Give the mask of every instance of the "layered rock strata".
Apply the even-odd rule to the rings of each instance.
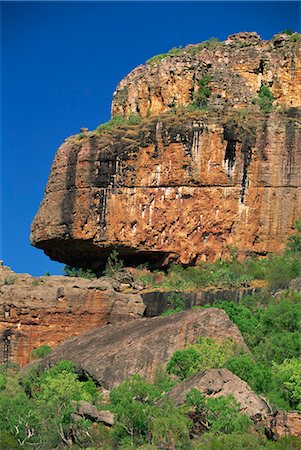
[[[20,275],[13,272],[8,267],[0,267],[0,363],[10,360],[14,360],[22,366],[29,362],[32,350],[42,345],[56,346],[61,342],[69,338],[106,324],[143,317],[145,306],[141,297],[138,293],[118,292],[121,283],[105,278],[94,280],[88,280],[81,278],[59,276],[43,277],[36,278],[26,274]]]
[[[300,106],[301,92],[301,51],[300,40],[294,43],[289,35],[283,34],[276,35],[269,41],[263,41],[257,33],[239,33],[231,36],[224,42],[207,42],[202,44],[190,45],[183,49],[174,49],[168,54],[152,58],[148,63],[137,67],[119,83],[113,97],[112,110],[113,115],[119,114],[128,117],[132,114],[138,114],[142,116],[157,115],[170,109],[189,105],[198,89],[198,81],[205,73],[212,77],[211,87],[210,108],[220,111],[232,108],[238,109],[250,106],[261,85],[268,85],[277,103],[287,106]]]
[[[122,115],[124,120],[115,124],[68,138],[56,154],[41,206],[32,224],[31,235],[32,244],[41,249],[53,259],[77,266],[101,267],[112,249],[117,249],[127,264],[139,264],[147,261],[161,266],[172,261],[187,265],[226,256],[230,247],[237,247],[242,256],[252,253],[262,255],[282,249],[301,211],[301,43],[293,42],[288,35],[277,35],[270,41],[263,41],[254,33],[233,35],[225,42],[217,45],[193,46],[154,62],[138,67],[119,84],[113,102],[113,115]],[[256,103],[260,86],[266,87],[275,100],[269,107],[275,112],[263,113]],[[207,86],[207,110],[189,112],[202,88],[200,81]],[[134,114],[144,117],[140,125],[125,119]]]
[[[105,326],[69,340],[59,346],[47,357],[41,362],[46,367],[61,359],[70,359],[81,369],[92,377],[105,389],[110,389],[119,384],[131,375],[139,374],[144,376],[151,381],[158,366],[166,364],[174,352],[196,341],[201,336],[222,340],[231,338],[247,351],[246,345],[239,330],[230,320],[226,313],[222,310],[214,308],[203,310],[190,310],[167,317],[157,317],[149,319],[139,319],[126,323],[118,323]]]

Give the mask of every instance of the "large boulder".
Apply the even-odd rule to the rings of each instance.
[[[268,415],[268,417],[264,419],[257,422],[257,427],[260,429],[264,429],[267,437],[272,440],[277,440],[280,438],[287,436],[295,436],[301,438],[301,413],[292,411],[277,411],[272,414]]]
[[[266,416],[270,411],[270,409],[266,402],[255,393],[252,390],[247,383],[228,370],[229,369],[211,369],[200,372],[190,377],[181,383],[175,386],[167,395],[174,400],[176,405],[181,405],[185,403],[187,393],[193,388],[198,390],[207,397],[214,397],[225,396],[230,394],[233,395],[240,405],[240,411],[252,417],[258,414]]]
[[[173,51],[136,68],[119,83],[113,97],[112,114],[119,119],[92,132],[83,131],[79,134],[66,139],[55,156],[42,203],[31,227],[31,243],[53,259],[75,266],[101,267],[113,249],[117,249],[127,266],[151,262],[155,265],[166,265],[173,261],[187,265],[193,265],[205,260],[212,260],[229,255],[229,246],[236,246],[241,256],[252,253],[261,255],[282,250],[296,220],[301,214],[300,156],[301,136],[300,117],[301,95],[301,58],[300,43],[292,41],[288,35],[276,36],[272,41],[262,41],[256,33],[243,32],[232,36],[224,43],[208,42]],[[204,75],[209,79],[207,88],[210,92],[207,112],[185,112],[186,106],[191,106],[200,93]],[[275,97],[274,105],[284,107],[267,114],[254,104],[261,86],[270,87],[266,94]]]
[[[149,319],[139,319],[123,323],[115,323],[96,329],[67,341],[59,346],[47,357],[41,362],[45,366],[49,366],[61,359],[70,359],[80,368],[91,376],[101,385],[107,389],[114,387],[133,374],[141,374],[151,381],[157,366],[166,364],[174,352],[194,342],[201,336],[222,340],[230,338],[247,350],[246,345],[238,328],[230,320],[226,313],[222,309],[211,308],[202,310],[189,310],[166,317],[157,317]]]

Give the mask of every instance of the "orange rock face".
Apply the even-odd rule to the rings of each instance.
[[[256,33],[240,33],[230,36],[225,42],[205,45],[190,45],[178,53],[168,55],[162,60],[154,60],[147,64],[139,66],[120,82],[115,92],[112,107],[112,115],[120,114],[128,117],[133,113],[144,117],[148,115],[156,115],[174,108],[187,105],[192,101],[194,94],[198,89],[198,81],[204,73],[208,73],[212,78],[211,87],[213,92],[210,98],[211,107],[219,111],[234,108],[248,107],[257,93],[262,84],[269,86],[274,97],[279,104],[291,106],[300,106],[301,90],[301,49],[300,42],[290,42],[290,35],[275,35],[271,41],[262,41]]]
[[[58,151],[54,161],[42,204],[32,224],[31,242],[52,258],[72,265],[100,267],[112,249],[117,249],[128,264],[150,261],[162,265],[172,260],[184,264],[193,264],[227,255],[230,246],[237,247],[241,255],[251,253],[264,254],[282,249],[301,211],[301,116],[300,45],[280,36],[269,42],[261,42],[257,36],[233,36],[214,50],[204,49],[194,55],[194,64],[189,63],[187,54],[165,58],[159,64],[140,66],[120,83],[113,100],[113,113],[128,116],[135,112],[147,117],[138,125],[123,124],[112,130],[97,131],[68,138]],[[207,112],[178,110],[174,113],[155,114],[191,102],[192,82],[196,84],[204,68],[212,78],[210,85],[212,90]],[[284,102],[292,107],[281,112],[263,113],[251,102],[262,83],[269,85],[278,106]],[[126,86],[127,96],[118,94]]]
[[[42,345],[55,347],[61,342],[69,338],[106,324],[141,317],[146,309],[140,294],[116,292],[110,282],[104,278],[91,281],[80,278],[57,276],[35,278],[28,275],[16,274],[5,267],[0,267],[0,364],[11,359],[17,362],[22,366],[30,361],[32,350]]]

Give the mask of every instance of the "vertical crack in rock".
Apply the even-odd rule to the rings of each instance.
[[[242,150],[241,148],[243,159],[243,169],[241,185],[241,191],[240,195],[241,203],[244,203],[245,193],[246,190],[248,186],[248,168],[251,162],[252,156],[252,144],[248,138],[244,138],[243,142],[242,143]]]

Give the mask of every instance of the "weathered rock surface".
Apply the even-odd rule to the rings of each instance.
[[[72,415],[75,420],[79,420],[83,418],[99,423],[103,423],[108,426],[112,426],[114,423],[114,414],[107,410],[103,410],[99,411],[96,406],[86,401],[82,400],[78,402],[72,402],[72,404],[76,406],[76,412],[72,414]]]
[[[160,265],[173,261],[185,264],[194,264],[228,255],[229,245],[237,247],[241,255],[252,253],[263,254],[282,249],[301,211],[301,44],[291,42],[281,35],[269,42],[262,41],[254,34],[234,35],[215,49],[187,50],[181,55],[167,57],[157,64],[147,64],[136,69],[119,84],[113,103],[113,114],[129,115],[134,112],[146,117],[140,125],[121,125],[113,130],[86,133],[68,138],[56,153],[42,204],[32,224],[31,235],[32,244],[41,249],[53,259],[76,266],[100,267],[113,248],[117,249],[127,264],[137,264],[150,261]],[[191,102],[198,82],[204,72],[212,77],[208,111],[189,113],[175,109]],[[262,83],[268,86],[276,99],[275,106],[283,104],[290,107],[282,112],[262,113],[252,102]],[[176,114],[169,114],[166,110],[176,110]],[[164,115],[154,116],[165,111]]]
[[[209,46],[196,45],[189,46],[178,54],[168,56],[160,61],[138,66],[120,82],[115,92],[112,107],[113,115],[120,114],[128,116],[133,113],[144,117],[148,115],[157,115],[170,109],[188,105],[192,100],[194,93],[198,88],[198,81],[205,72],[212,76],[213,80],[211,84],[213,93],[210,99],[210,105],[218,110],[226,110],[230,107],[238,108],[249,107],[262,84],[269,86],[278,103],[290,106],[300,106],[301,90],[301,44],[290,42],[289,35],[275,35],[271,41],[262,41],[256,33],[239,33],[229,37],[225,42]]]
[[[298,291],[301,291],[301,277],[294,279],[290,282],[289,286],[289,290],[290,289]]]
[[[80,368],[90,375],[104,388],[109,389],[119,384],[130,375],[141,374],[151,381],[157,366],[166,364],[174,352],[194,342],[201,336],[209,337],[221,340],[229,337],[246,349],[247,349],[240,332],[222,309],[211,308],[204,310],[190,310],[167,317],[159,317],[148,319],[139,319],[124,323],[115,323],[92,331],[72,339],[60,345],[47,357],[42,361],[43,365],[48,366],[63,358],[71,359]]]
[[[295,436],[301,438],[301,414],[297,412],[277,411],[275,413],[268,415],[267,418],[257,422],[257,426],[260,429],[264,428],[266,434],[269,439],[276,440],[285,436]]]
[[[93,280],[72,277],[58,276],[45,276],[36,278],[26,274],[16,274],[7,267],[0,266],[0,363],[7,359],[12,359],[23,365],[29,361],[32,350],[42,345],[47,345],[54,347],[64,340],[94,328],[117,321],[132,319],[143,316],[145,306],[140,295],[135,293],[117,292],[120,288],[120,283],[105,277]]]
[[[266,416],[270,411],[268,405],[256,394],[252,390],[245,381],[242,380],[227,369],[211,369],[200,372],[177,385],[166,395],[173,399],[176,405],[181,405],[185,403],[186,399],[186,394],[193,388],[197,389],[207,397],[215,397],[224,396],[232,394],[240,404],[240,411],[252,417],[258,414]]]

